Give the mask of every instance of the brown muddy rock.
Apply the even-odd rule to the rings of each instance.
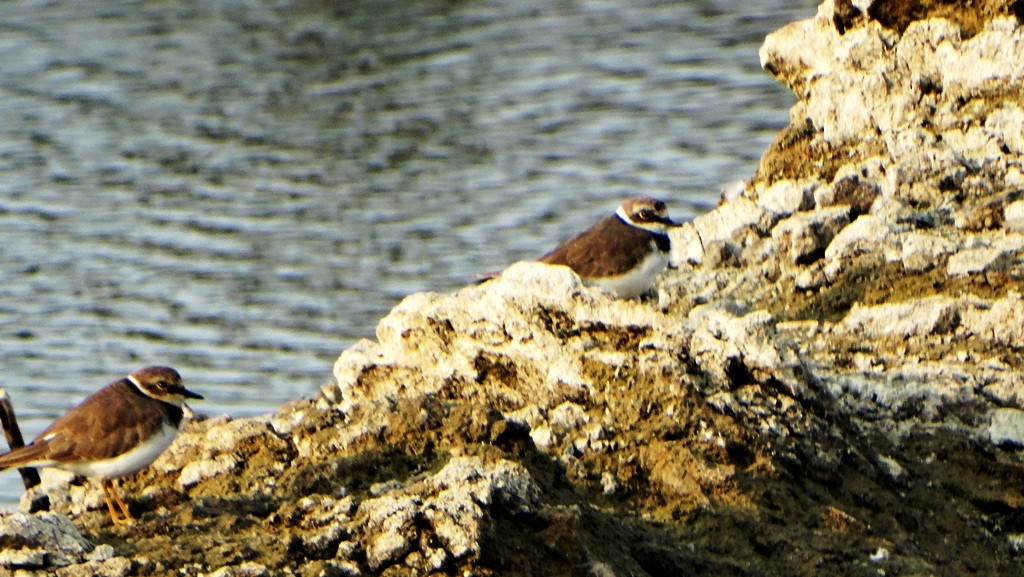
[[[688,336],[686,327],[640,303],[609,299],[584,287],[569,269],[526,263],[511,267],[497,280],[461,291],[456,297],[429,293],[407,297],[378,327],[379,344],[366,343],[342,354],[335,366],[337,389],[329,392],[343,412],[355,415],[373,414],[383,405],[394,406],[400,399],[435,398],[444,402],[484,405],[492,416],[468,417],[477,421],[464,429],[463,435],[486,441],[495,419],[526,427],[544,447],[599,446],[604,423],[615,420],[606,415],[591,415],[587,408],[608,392],[607,386],[629,387],[634,373],[653,374],[676,373],[680,381],[686,369],[674,361]],[[362,432],[351,426],[335,444],[345,446],[358,441],[352,435],[377,436],[386,420],[369,417]],[[430,412],[420,416],[424,426],[430,426]],[[681,383],[672,389],[677,396],[685,396]]]
[[[842,227],[825,249],[824,263],[782,272],[808,299],[785,299],[787,289],[762,291],[755,299],[769,298],[792,311],[783,318],[830,318],[842,314],[855,302],[882,302],[888,298],[880,289],[933,292],[947,290],[937,282],[989,296],[1000,296],[996,286],[1015,282],[1021,240],[1011,217],[1021,186],[1021,97],[1024,90],[1024,38],[1010,3],[979,3],[960,9],[950,4],[922,2],[825,3],[815,18],[794,23],[769,36],[761,52],[763,64],[801,98],[792,111],[793,122],[768,153],[747,194],[757,203],[762,196],[772,198],[779,187],[813,188],[815,207],[850,206],[851,225]],[[815,242],[801,242],[808,250],[793,250],[793,242],[782,245],[806,263],[814,254]],[[811,206],[794,214],[804,220],[814,218]],[[792,238],[791,230],[772,230],[774,238]],[[953,279],[937,278],[941,271]]]
[[[1021,136],[1024,132],[1024,31],[1010,2],[971,4],[883,2],[866,3],[825,2],[815,18],[792,24],[768,37],[761,54],[763,65],[798,95],[791,123],[764,157],[758,174],[741,197],[785,215],[769,232],[740,246],[741,269],[682,266],[688,276],[666,278],[662,291],[673,296],[667,310],[685,313],[697,305],[725,305],[768,314],[772,338],[787,344],[799,360],[807,381],[795,393],[805,409],[826,419],[874,473],[901,485],[909,499],[932,511],[965,497],[970,505],[938,523],[953,526],[965,518],[975,527],[954,543],[940,544],[927,533],[903,534],[918,547],[942,557],[941,549],[991,561],[990,572],[1015,572],[1021,532],[1020,485],[1024,383],[1021,378],[1021,290],[1024,285],[1024,236],[1020,235]],[[828,208],[847,207],[850,221],[838,223],[829,239],[816,236],[812,224]],[[811,190],[812,203],[798,205],[796,190]],[[977,565],[959,562],[955,573],[980,571]],[[890,489],[883,484],[871,489],[881,496]],[[894,555],[878,565],[892,567]]]
[[[902,32],[913,22],[929,18],[942,18],[955,22],[963,29],[965,36],[972,36],[982,29],[987,22],[995,18],[1008,17],[1020,18],[1024,13],[1024,8],[1019,2],[1003,0],[990,0],[966,3],[952,3],[934,0],[880,0],[869,4],[868,15],[886,27]],[[852,2],[837,2],[837,6],[841,4],[852,4]]]
[[[990,572],[1014,572],[1023,526],[1020,519],[1023,381],[1021,377],[1021,290],[1024,285],[1024,250],[1019,203],[1024,159],[1019,143],[1024,130],[1024,35],[1018,21],[1019,11],[984,3],[964,8],[949,3],[823,3],[816,18],[790,25],[767,38],[761,61],[800,98],[792,112],[793,124],[780,135],[739,201],[752,202],[782,217],[768,230],[737,244],[740,268],[717,267],[695,259],[680,265],[683,276],[667,276],[662,286],[670,312],[693,315],[694,307],[717,306],[766,314],[766,336],[780,352],[797,355],[805,380],[793,393],[803,409],[827,420],[840,444],[847,442],[859,470],[896,483],[919,506],[935,511],[965,496],[972,505],[938,523],[953,527],[965,518],[975,527],[953,544],[938,542],[926,533],[902,535],[916,546],[954,562],[950,552],[991,561]],[[817,233],[822,210],[848,210],[849,221],[838,221],[827,236]],[[752,425],[747,406],[707,398]],[[961,563],[951,574],[979,571],[977,565]],[[883,482],[870,490],[881,496],[890,490]],[[892,568],[895,556],[888,556],[879,566]],[[857,477],[842,464],[843,479]]]
[[[739,408],[781,403],[787,412],[801,410],[779,392],[796,388],[794,358],[782,355],[772,342],[769,317],[721,308],[698,308],[684,319],[663,314],[651,303],[611,299],[586,287],[567,269],[532,263],[511,267],[500,279],[450,295],[413,294],[378,325],[378,342],[366,341],[342,354],[336,366],[337,383],[324,389],[321,399],[294,402],[274,416],[232,420],[220,417],[192,422],[154,466],[123,483],[139,522],[131,527],[111,527],[97,502],[76,517],[90,538],[133,558],[136,574],[261,573],[411,575],[472,572],[573,573],[580,567],[638,574],[648,569],[682,574],[710,567],[732,573],[737,568],[729,555],[701,556],[677,548],[680,537],[657,523],[696,513],[721,501],[747,506],[734,488],[751,464],[772,471],[770,451],[786,454],[792,462],[826,470],[838,463],[834,449],[813,450],[822,422],[785,421],[772,414],[747,414],[757,428],[748,429],[724,413]],[[636,504],[644,502],[650,520],[635,520]],[[557,544],[557,558],[536,554]],[[715,404],[701,404],[704,395],[715,395]],[[57,508],[72,505],[55,494]]]
[[[758,180],[771,184],[782,178],[815,177],[829,184],[842,166],[868,163],[873,157],[893,158],[901,170],[890,170],[882,179],[871,173],[860,181],[878,187],[883,196],[914,197],[918,205],[939,206],[952,187],[978,187],[1006,177],[1012,167],[1003,153],[1021,138],[1012,121],[1019,115],[1020,83],[1024,70],[1020,57],[1021,33],[1015,18],[987,19],[977,34],[968,37],[954,21],[936,18],[919,20],[908,24],[902,34],[869,17],[842,33],[834,27],[831,2],[822,5],[816,18],[794,23],[770,35],[761,51],[762,64],[795,92],[800,100],[791,112],[793,122],[763,159]]]

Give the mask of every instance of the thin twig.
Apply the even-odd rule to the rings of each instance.
[[[16,419],[14,411],[8,394],[5,388],[0,387],[0,425],[2,425],[7,442],[12,451],[25,445],[24,440]],[[37,468],[27,467],[25,468],[20,468],[19,472],[23,480],[26,490],[30,489],[40,484],[40,478]]]

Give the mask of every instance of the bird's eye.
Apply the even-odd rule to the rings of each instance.
[[[652,210],[645,208],[638,211],[637,215],[640,220],[644,221],[653,220],[654,214]]]

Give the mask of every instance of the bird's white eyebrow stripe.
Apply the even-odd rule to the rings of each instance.
[[[621,205],[616,209],[616,214],[623,220],[632,224],[633,220],[629,216]]]
[[[127,379],[134,384],[139,391],[143,394],[151,398],[155,398],[146,388],[142,386],[139,380],[132,375],[127,375]]]

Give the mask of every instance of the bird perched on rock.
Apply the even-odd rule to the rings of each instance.
[[[547,264],[567,266],[579,275],[586,284],[595,286],[619,298],[637,298],[652,287],[655,280],[668,264],[670,247],[668,228],[680,225],[667,216],[665,203],[658,199],[644,196],[623,201],[614,214],[601,219],[589,229],[568,240],[538,260]],[[498,274],[486,275],[485,280]]]
[[[29,444],[0,456],[0,470],[15,467],[55,467],[100,481],[112,521],[116,524],[125,524],[134,520],[127,505],[116,492],[111,480],[139,471],[154,461],[171,443],[192,412],[185,402],[185,398],[200,399],[204,397],[185,388],[178,372],[170,367],[152,366],[134,372],[100,389],[56,420]]]

